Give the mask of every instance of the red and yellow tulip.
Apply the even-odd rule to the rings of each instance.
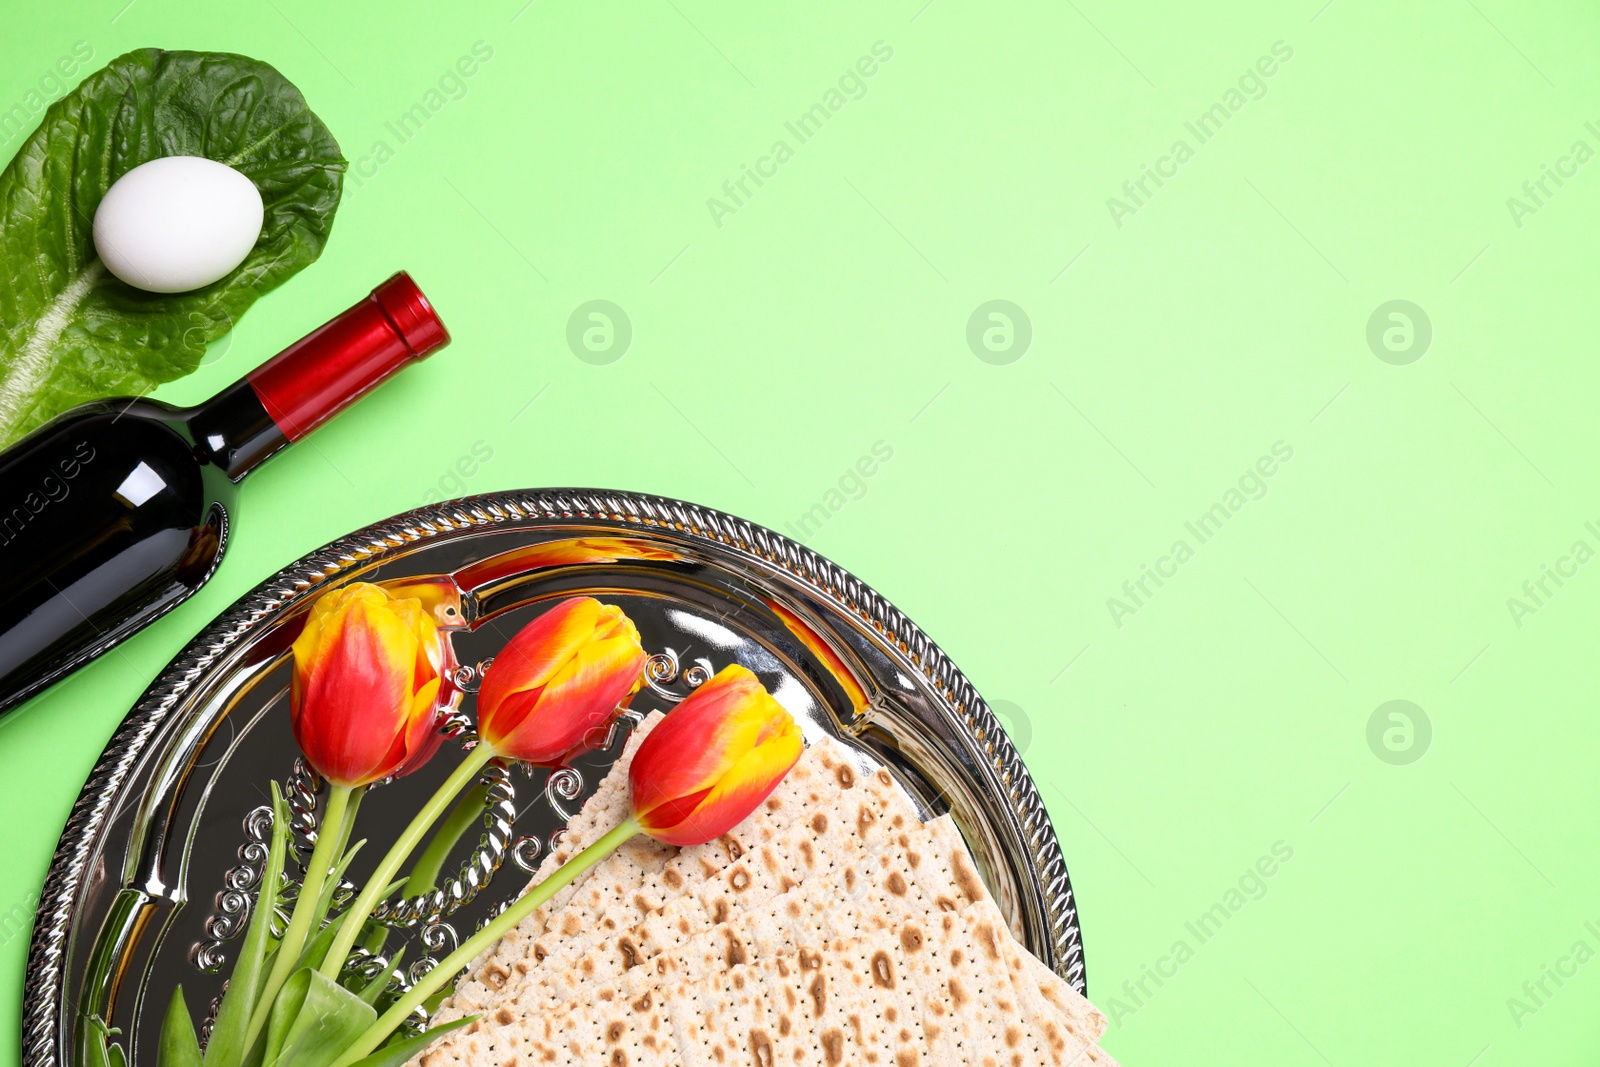
[[[368,583],[355,583],[324,594],[310,610],[303,629],[293,646],[292,725],[295,738],[310,764],[334,786],[355,787],[415,770],[437,750],[440,740],[437,730],[440,708],[451,696],[449,677],[454,665],[448,644],[415,598],[393,599],[384,589]]]
[[[728,666],[686,698],[648,736],[635,754],[630,770],[633,817],[643,831],[658,840],[681,847],[713,840],[750,815],[767,797],[798,760],[804,748],[801,732],[788,712],[768,693],[752,672],[737,664]]]
[[[535,765],[558,766],[601,743],[621,704],[639,688],[646,659],[636,627],[620,608],[586,597],[573,597],[558,604],[521,629],[495,657],[485,677],[478,698],[479,735],[497,755]]]

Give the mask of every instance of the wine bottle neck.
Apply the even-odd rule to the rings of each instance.
[[[241,379],[192,411],[187,421],[196,445],[214,465],[224,471],[230,480],[238,482],[262,463],[290,443],[290,439],[270,415],[248,379]]]
[[[252,371],[243,378],[191,412],[188,422],[198,444],[236,482],[281,448],[300,439],[403,368],[449,342],[449,335],[422,293],[406,273],[399,272],[374,290],[369,296]]]

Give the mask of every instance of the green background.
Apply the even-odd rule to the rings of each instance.
[[[20,101],[82,40],[98,65],[136,45],[240,51],[272,62],[302,88],[354,165],[330,247],[318,263],[260,302],[197,374],[156,394],[179,403],[200,399],[355,300],[395,268],[410,268],[450,325],[456,342],[251,478],[227,565],[192,602],[0,723],[0,1056],[15,1058],[26,917],[78,787],[124,711],[196,630],[274,569],[352,529],[437,497],[515,487],[577,485],[653,491],[725,509],[788,533],[819,503],[806,543],[856,572],[918,621],[1006,714],[1049,803],[1081,902],[1091,996],[1117,1018],[1105,1045],[1126,1063],[1589,1064],[1600,1051],[1600,878],[1594,632],[1600,570],[1567,559],[1578,541],[1600,550],[1594,318],[1600,162],[1576,163],[1600,147],[1600,17],[1592,4],[1463,0],[1192,4],[900,2],[892,4],[528,3],[98,1],[11,6],[0,42],[0,109]],[[618,304],[632,326],[629,348],[579,359],[566,340],[569,315],[595,298]],[[890,57],[806,144],[786,129],[880,41]],[[968,345],[968,318],[994,298],[1022,308],[1032,341],[997,352]],[[1291,53],[1204,144],[1188,128],[1278,44]],[[718,219],[707,202],[781,140],[792,156]],[[1392,299],[1415,304],[1388,339],[1368,344],[1368,318]],[[1507,603],[1548,567],[1569,574],[1520,614]],[[840,481],[880,441],[893,452],[870,479]],[[1220,502],[1227,522],[1204,543],[1185,527]],[[1177,173],[1131,199],[1121,189],[1147,166]],[[403,143],[387,125],[421,102],[428,120]],[[1568,174],[1533,203],[1521,189],[1548,165]],[[1121,589],[1149,566],[1172,575],[1132,600]],[[1258,482],[1245,475],[1278,443],[1293,455]],[[1203,943],[1188,926],[1220,903],[1226,922]],[[448,72],[479,43],[493,55],[457,82]],[[1276,846],[1293,856],[1257,882],[1249,873]],[[1193,558],[1161,562],[1181,539]]]

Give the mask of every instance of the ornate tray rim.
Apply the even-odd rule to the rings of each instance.
[[[356,530],[289,564],[221,612],[161,671],[112,736],[71,810],[42,888],[25,970],[21,1038],[23,1067],[67,1067],[58,1061],[60,1022],[56,1008],[64,981],[74,904],[102,828],[127,777],[166,718],[203,672],[245,634],[320,582],[389,553],[455,531],[534,521],[597,519],[711,541],[732,552],[785,571],[877,631],[925,675],[967,735],[989,739],[983,748],[1017,813],[1044,900],[1059,972],[1081,991],[1086,988],[1082,945],[1075,900],[1060,847],[1039,792],[1004,728],[968,680],[932,640],[893,605],[842,567],[785,536],[723,512],[668,497],[590,489],[523,489],[481,494],[418,508]]]

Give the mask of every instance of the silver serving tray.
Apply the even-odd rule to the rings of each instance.
[[[586,592],[620,604],[638,624],[652,660],[633,711],[664,710],[728,661],[753,669],[813,738],[833,735],[856,750],[864,768],[887,767],[925,814],[952,812],[997,900],[1028,948],[1082,991],[1085,987],[1079,925],[1063,856],[1035,784],[993,713],[941,650],[889,603],[846,571],[791,540],[726,514],[671,499],[587,490],[531,490],[473,497],[413,511],[347,536],[280,571],[218,617],[156,679],[113,737],[71,812],[46,880],[26,968],[22,1043],[24,1067],[77,1067],[91,1014],[112,1026],[133,1067],[153,1063],[159,1016],[177,983],[197,1015],[213,1004],[248,914],[270,830],[268,783],[275,779],[289,787],[297,851],[303,860],[315,832],[318,782],[298,764],[287,717],[288,649],[312,600],[332,585],[355,579],[405,586],[433,609],[456,649],[467,713],[482,668],[500,645],[553,598]],[[481,840],[463,842],[455,879],[432,896],[400,903],[386,915],[420,969],[506,904],[615,757],[634,718],[621,720],[606,746],[565,771],[492,773]],[[363,805],[357,831],[379,854],[460,753],[449,743],[424,771],[378,788]]]

